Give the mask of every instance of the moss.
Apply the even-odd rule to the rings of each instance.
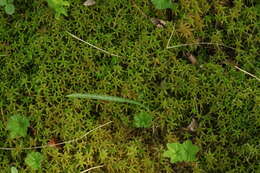
[[[19,149],[13,151],[0,151],[0,163],[1,171],[8,172],[11,166],[16,166],[20,172],[31,172],[30,168],[26,167],[24,160],[27,152],[18,148],[45,144],[52,138],[63,141],[78,137],[99,125],[112,120],[112,124],[90,134],[86,139],[57,148],[47,148],[39,150],[45,157],[42,166],[42,172],[78,172],[93,166],[106,165],[95,172],[257,172],[259,157],[259,81],[233,68],[234,64],[260,77],[260,64],[258,60],[259,35],[258,24],[259,15],[253,3],[239,0],[235,2],[218,0],[213,2],[203,0],[179,1],[177,11],[173,12],[173,21],[167,23],[166,29],[157,28],[127,1],[121,0],[101,1],[91,8],[84,7],[81,1],[76,0],[71,2],[67,17],[56,20],[52,12],[43,1],[16,1],[17,11],[13,16],[6,15],[0,8],[0,53],[8,55],[0,58],[0,113],[1,117],[0,136],[0,146],[5,147],[12,146]],[[144,130],[133,128],[133,115],[141,109],[133,105],[87,100],[69,99],[64,96],[73,93],[87,93],[85,92],[118,96],[139,101],[149,106],[154,117],[153,128]],[[197,163],[188,163],[170,164],[169,160],[161,156],[168,142],[182,142],[188,139],[201,148]],[[30,120],[32,133],[18,140],[9,140],[6,126],[7,120],[14,114],[26,115]],[[198,41],[222,43],[235,48],[234,50],[214,45],[183,47],[172,49],[165,48],[173,27],[175,31],[170,44],[194,43]],[[166,20],[166,12],[154,9],[150,1],[135,2],[145,14]],[[69,36],[66,30],[91,43],[123,57],[112,57],[88,46]],[[200,125],[195,134],[183,130],[195,117]],[[198,65],[191,65],[186,57],[185,53],[191,53],[198,59]]]

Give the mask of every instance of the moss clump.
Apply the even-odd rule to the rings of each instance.
[[[12,151],[0,151],[0,170],[7,173],[12,165],[22,172],[32,172],[30,168],[25,166],[24,160],[27,152],[18,148],[46,144],[52,137],[63,141],[78,137],[99,125],[112,120],[113,124],[93,132],[84,140],[62,146],[62,148],[47,148],[40,150],[45,159],[42,163],[42,172],[78,172],[94,166],[105,165],[95,172],[249,172],[257,172],[259,159],[259,81],[235,69],[233,64],[260,77],[260,64],[257,60],[259,49],[259,14],[253,1],[239,1],[218,0],[210,2],[205,0],[178,1],[178,5],[173,13],[173,21],[167,23],[166,28],[157,28],[126,0],[101,1],[91,8],[84,7],[81,1],[72,1],[67,17],[55,20],[52,12],[43,1],[16,1],[17,11],[12,17],[7,15],[0,8],[0,53],[7,55],[0,58],[0,135],[0,146],[4,147],[13,146],[19,149]],[[149,106],[154,117],[153,128],[145,129],[137,129],[132,126],[133,116],[140,110],[134,105],[86,100],[71,100],[64,96],[72,93],[95,93],[122,97],[138,101]],[[167,143],[181,142],[190,140],[201,149],[197,157],[199,162],[171,164],[169,160],[162,155]],[[18,140],[9,139],[6,125],[9,115],[25,115],[30,119],[31,130],[26,137]],[[235,48],[234,50],[214,45],[192,46],[173,49],[165,49],[168,39],[174,27],[175,31],[170,44],[195,43],[199,41],[221,43]],[[152,17],[166,19],[165,11],[155,10],[150,1],[136,2],[143,12]],[[112,57],[88,46],[69,36],[66,30],[91,43],[123,57]],[[184,130],[189,124],[194,116],[200,125],[195,134]],[[186,53],[192,54],[197,58],[198,66],[190,64],[186,57]]]

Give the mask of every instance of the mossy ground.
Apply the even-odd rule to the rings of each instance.
[[[88,131],[109,121],[113,123],[92,133],[85,139],[58,148],[47,148],[39,150],[44,156],[41,172],[79,172],[88,168],[100,165],[105,166],[92,172],[178,172],[235,172],[259,172],[260,134],[259,81],[235,69],[234,64],[260,77],[259,46],[259,14],[252,1],[207,0],[178,0],[179,9],[173,12],[173,20],[164,28],[157,28],[132,5],[131,1],[122,0],[98,1],[94,7],[85,7],[80,0],[73,0],[68,11],[69,16],[56,20],[44,1],[22,0],[15,2],[17,9],[13,16],[6,15],[1,7],[0,14],[0,53],[8,55],[0,58],[0,110],[1,119],[0,133],[0,147],[18,147],[12,151],[0,151],[0,172],[9,172],[11,166],[17,167],[20,172],[34,172],[23,163],[28,150],[22,150],[18,148],[45,144],[52,138],[64,141],[79,137]],[[139,101],[149,106],[154,119],[153,128],[143,129],[133,128],[133,115],[141,110],[135,105],[65,98],[70,93],[92,93],[118,96]],[[200,148],[197,163],[185,163],[171,164],[168,158],[163,158],[162,154],[168,142],[182,142],[189,139]],[[14,114],[24,115],[30,119],[31,127],[26,138],[11,140],[6,129],[7,120]],[[148,0],[134,2],[146,15],[166,20],[165,10],[156,10]],[[165,49],[167,42],[173,28],[175,29],[170,45],[199,42],[217,42],[236,48],[234,50],[214,45],[195,46]],[[68,35],[68,31],[93,44],[123,57],[115,57],[105,54],[82,43]],[[194,134],[184,130],[191,121],[195,117],[200,125]],[[192,65],[186,58],[186,53],[191,53],[198,59],[198,65]]]

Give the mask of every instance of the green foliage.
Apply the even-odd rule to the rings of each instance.
[[[139,105],[141,107],[148,109],[146,106],[139,102],[128,99],[123,98],[119,97],[111,96],[100,95],[94,94],[82,94],[76,93],[78,94],[73,94],[67,95],[67,97],[74,98],[86,98],[99,100],[110,101],[123,103],[127,103]]]
[[[173,163],[191,161],[196,161],[196,154],[199,150],[199,148],[195,145],[193,145],[191,141],[188,140],[183,143],[184,144],[176,143],[168,143],[167,146],[168,150],[163,153],[164,158],[165,157],[169,157],[172,164]]]
[[[5,12],[10,15],[12,15],[15,11],[15,6],[13,4],[13,0],[0,0],[0,6],[4,6]]]
[[[25,159],[25,163],[30,167],[35,170],[37,170],[41,168],[41,162],[42,162],[44,157],[43,156],[41,153],[37,152],[32,152],[28,154]]]
[[[8,122],[7,127],[7,128],[10,132],[10,137],[12,138],[21,137],[25,137],[27,133],[27,129],[29,126],[29,121],[26,117],[19,115],[15,115],[11,117]]]
[[[154,5],[157,9],[163,9],[172,8],[173,7],[173,3],[172,0],[151,0]]]
[[[152,117],[149,113],[145,112],[141,112],[137,114],[134,117],[134,123],[135,127],[140,128],[147,128],[151,127],[152,123]]]
[[[18,171],[16,167],[11,167],[11,173],[18,173]]]
[[[65,7],[68,7],[69,6],[69,2],[68,1],[60,0],[46,0],[50,8],[52,8],[55,12],[55,18],[58,19],[59,19],[61,15],[67,16],[67,12]]]
[[[131,1],[119,0],[99,1],[98,5],[88,8],[82,5],[83,1],[70,0],[70,18],[60,18],[59,22],[53,18],[39,2],[30,0],[17,3],[22,14],[6,17],[4,10],[0,9],[0,49],[1,55],[0,62],[0,120],[6,126],[10,113],[16,112],[30,116],[30,137],[14,140],[6,139],[10,132],[0,127],[0,147],[18,147],[13,151],[0,151],[0,172],[10,172],[10,164],[19,166],[19,172],[34,172],[25,166],[22,147],[30,147],[45,144],[53,137],[60,142],[78,137],[100,125],[110,121],[114,123],[91,133],[88,138],[64,145],[60,148],[48,147],[41,150],[42,154],[48,156],[48,160],[42,164],[41,172],[79,172],[95,166],[105,164],[104,168],[94,170],[98,172],[147,172],[151,173],[166,172],[239,172],[259,172],[259,126],[260,122],[259,103],[259,81],[235,69],[232,65],[237,65],[241,68],[259,77],[260,73],[259,50],[259,16],[254,5],[250,6],[241,0],[233,1],[183,0],[178,2],[178,10],[174,12],[174,22],[170,22],[163,28],[157,28],[147,20],[132,6]],[[151,106],[151,114],[154,118],[153,123],[154,129],[133,129],[132,116],[134,112],[139,112],[139,106],[104,102],[85,99],[72,99],[64,98],[65,93],[103,93],[139,101]],[[177,142],[193,139],[200,148],[196,164],[171,163],[170,159],[162,157],[162,150],[166,145],[165,141]],[[190,46],[173,49],[164,49],[174,27],[170,45],[203,42],[216,42],[235,47],[235,51],[213,45]],[[166,18],[164,11],[154,9],[150,0],[134,2],[149,17]],[[110,52],[122,55],[122,57],[112,57],[89,47],[70,37],[65,31],[68,31],[93,44]],[[191,116],[198,120],[199,126],[195,135],[182,129],[189,125]],[[198,60],[198,65],[192,65],[186,58],[185,53],[191,53]]]

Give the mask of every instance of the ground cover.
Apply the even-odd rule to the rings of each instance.
[[[20,172],[35,172],[25,162],[26,155],[31,152],[41,152],[44,158],[39,172],[79,172],[95,166],[104,166],[93,170],[93,172],[224,172],[260,172],[259,160],[260,116],[259,80],[239,70],[235,66],[260,77],[259,46],[259,11],[256,7],[256,2],[239,0],[235,1],[222,0],[210,1],[203,0],[175,1],[178,5],[171,15],[172,20],[168,22],[167,10],[156,10],[150,1],[128,1],[122,0],[98,1],[94,6],[88,7],[82,5],[83,1],[73,0],[67,10],[68,16],[55,19],[53,12],[44,1],[25,0],[14,2],[17,11],[11,16],[0,10],[0,55],[6,55],[0,57],[0,147],[14,147],[14,150],[0,150],[0,172],[9,172],[14,165]],[[153,117],[151,128],[137,128],[134,124],[134,115],[143,110],[138,105],[95,100],[69,98],[65,96],[73,93],[89,93],[116,96],[137,101],[149,107],[149,112]],[[196,162],[171,163],[169,158],[162,156],[167,149],[167,143],[178,142],[183,143],[187,139],[200,148]],[[30,125],[26,137],[11,138],[6,124],[12,115],[21,115],[29,119]],[[28,150],[22,148],[61,142],[79,138],[87,132],[110,121],[111,123],[90,133],[86,138],[59,146]],[[204,45],[184,46],[168,49],[166,47],[172,33],[172,37],[168,46],[203,42],[224,44],[232,49],[219,45]],[[94,45],[118,56],[113,56],[93,48],[72,37],[69,32]],[[161,28],[154,25],[149,18],[158,18],[166,21],[166,26]],[[193,132],[186,129],[195,118],[199,126]],[[191,55],[197,59],[193,65],[188,58]]]

